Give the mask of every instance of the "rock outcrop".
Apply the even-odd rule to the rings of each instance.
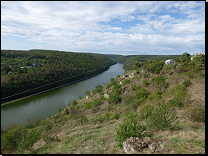
[[[143,152],[145,148],[146,149],[149,150],[149,153],[160,153],[164,148],[165,143],[166,143],[165,141],[157,140],[154,139],[149,137],[140,138],[136,137],[129,137],[131,138],[127,138],[123,143],[123,151],[124,149],[125,153],[130,154],[136,153],[139,154]]]

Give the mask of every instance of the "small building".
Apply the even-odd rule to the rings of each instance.
[[[170,59],[169,59],[165,61],[166,66],[167,65],[171,64],[175,64],[175,61]]]
[[[8,74],[11,74],[13,72],[9,71]]]

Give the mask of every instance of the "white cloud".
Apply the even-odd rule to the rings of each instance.
[[[50,47],[61,50],[74,51],[96,51],[100,52],[117,51],[137,51],[146,52],[155,49],[164,50],[168,49],[168,44],[171,45],[174,41],[176,46],[190,41],[198,40],[198,44],[203,45],[204,43],[205,24],[204,7],[204,3],[192,2],[176,2],[132,1],[108,1],[103,2],[101,1],[81,1],[57,1],[53,2],[43,1],[1,1],[1,25],[2,41],[4,36],[11,35],[27,38],[32,42],[33,41],[39,43],[40,48],[41,46],[47,49],[51,49]],[[169,13],[177,13],[178,16],[174,16]],[[124,28],[122,27],[129,24],[128,28]],[[115,26],[114,20],[118,20]],[[186,47],[188,52],[190,48]],[[5,48],[3,44],[1,48]]]

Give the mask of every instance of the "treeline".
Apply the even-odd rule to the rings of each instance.
[[[130,55],[128,56],[123,56],[116,59],[117,62],[122,63],[123,63],[123,67],[125,71],[129,70],[133,70],[134,69],[133,66],[134,64],[145,63],[146,63],[152,60],[164,60],[178,58],[182,55]]]
[[[27,51],[13,50],[1,50],[1,96],[2,100],[9,96],[22,92],[26,92],[18,95],[12,97],[12,99],[19,98],[62,85],[68,83],[88,77],[102,72],[108,69],[112,65],[116,62],[106,56],[99,54],[85,53],[65,52],[61,51],[43,50],[31,50]],[[28,90],[32,90],[26,93]]]

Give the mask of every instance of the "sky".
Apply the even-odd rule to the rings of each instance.
[[[55,50],[71,52],[85,52],[107,54],[134,55],[182,55],[185,51],[192,55],[198,52],[205,52],[205,1],[1,1],[1,49],[20,50],[40,49]]]

